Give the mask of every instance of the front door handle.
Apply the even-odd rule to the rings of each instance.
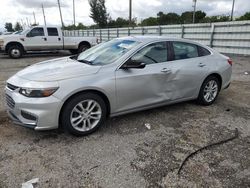
[[[47,41],[47,38],[45,37],[41,38],[45,41]]]
[[[207,66],[203,63],[199,63],[198,66],[200,67],[202,67]]]
[[[170,73],[171,71],[171,70],[167,68],[163,68],[161,71],[161,72],[166,73]]]

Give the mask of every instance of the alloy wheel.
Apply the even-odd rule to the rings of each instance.
[[[218,85],[216,81],[214,80],[210,80],[206,85],[204,88],[203,95],[205,101],[209,103],[213,101],[216,97],[218,93]]]
[[[70,116],[70,121],[73,128],[79,131],[84,132],[88,131],[96,127],[96,126],[99,122],[101,119],[102,115],[102,111],[101,107],[97,101],[90,99],[87,100],[85,100],[78,103],[73,109]]]

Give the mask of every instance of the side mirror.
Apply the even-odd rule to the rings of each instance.
[[[146,64],[138,61],[132,60],[131,59],[125,63],[122,67],[122,69],[128,69],[132,68],[141,69],[145,68]]]
[[[32,37],[31,33],[30,32],[26,34],[26,37]]]

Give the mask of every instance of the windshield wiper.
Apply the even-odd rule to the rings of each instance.
[[[76,60],[79,62],[85,63],[91,65],[92,65],[92,62],[87,60],[81,59],[83,60]]]

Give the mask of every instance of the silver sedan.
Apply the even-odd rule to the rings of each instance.
[[[188,40],[180,39],[174,39],[163,37],[149,37],[128,37],[115,39],[98,45],[76,56],[66,57],[38,63],[22,70],[8,80],[6,88],[6,103],[8,113],[15,123],[37,130],[45,130],[63,127],[72,134],[81,135],[85,135],[93,132],[99,128],[109,116],[115,116],[184,101],[196,99],[199,104],[206,105],[211,105],[216,99],[220,91],[228,87],[230,83],[232,68],[232,61],[227,57],[206,46]]]

